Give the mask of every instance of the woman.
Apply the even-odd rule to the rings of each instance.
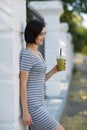
[[[23,49],[21,53],[20,62],[20,89],[21,101],[23,116],[22,120],[24,125],[26,125],[30,126],[30,129],[33,130],[64,130],[64,129],[50,114],[47,110],[45,105],[44,98],[44,90],[45,82],[57,72],[58,72],[58,67],[56,64],[46,75],[46,65],[44,60],[41,54],[38,50],[38,47],[43,44],[43,40],[45,39],[46,30],[45,25],[44,23],[37,20],[31,20],[27,25],[25,29],[25,34],[24,32],[26,44],[26,49]]]

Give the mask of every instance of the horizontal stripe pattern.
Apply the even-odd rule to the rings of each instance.
[[[31,126],[31,130],[52,130],[58,123],[49,113],[46,109],[45,104],[44,98],[45,82],[46,65],[44,60],[41,54],[42,53],[39,53],[41,57],[41,59],[37,58],[34,54],[34,53],[27,49],[23,49],[20,56],[20,71],[24,71],[29,73],[29,75],[27,85],[27,92],[28,108],[30,113],[33,119],[33,125]]]
[[[34,124],[35,125],[31,125],[31,129],[29,130],[53,130],[56,126],[57,128],[58,123],[51,114],[48,113],[50,112],[48,112],[46,107],[45,106],[41,106],[41,107],[34,109],[32,109],[30,110]]]

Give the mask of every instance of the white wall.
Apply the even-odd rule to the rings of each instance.
[[[23,31],[25,26],[26,20],[26,1],[24,0],[0,0],[0,130],[26,130],[26,128],[22,126],[21,117],[20,101],[19,88],[19,56],[21,48],[24,46],[23,35]]]

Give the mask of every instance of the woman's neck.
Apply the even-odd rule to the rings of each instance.
[[[39,51],[38,50],[38,48],[39,46],[35,44],[31,44],[27,46],[27,48],[35,52]]]

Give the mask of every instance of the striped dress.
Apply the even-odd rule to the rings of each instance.
[[[45,79],[46,69],[46,65],[44,60],[40,52],[39,53],[41,57],[42,60],[41,61],[38,57],[37,58],[31,50],[27,49],[23,49],[21,52],[20,59],[20,71],[29,72],[28,80],[27,85],[27,93],[28,107],[29,113],[30,113],[32,117],[33,123],[30,127],[30,130],[53,130],[56,126],[57,128],[58,123],[52,116],[48,111],[45,105],[44,94]]]

